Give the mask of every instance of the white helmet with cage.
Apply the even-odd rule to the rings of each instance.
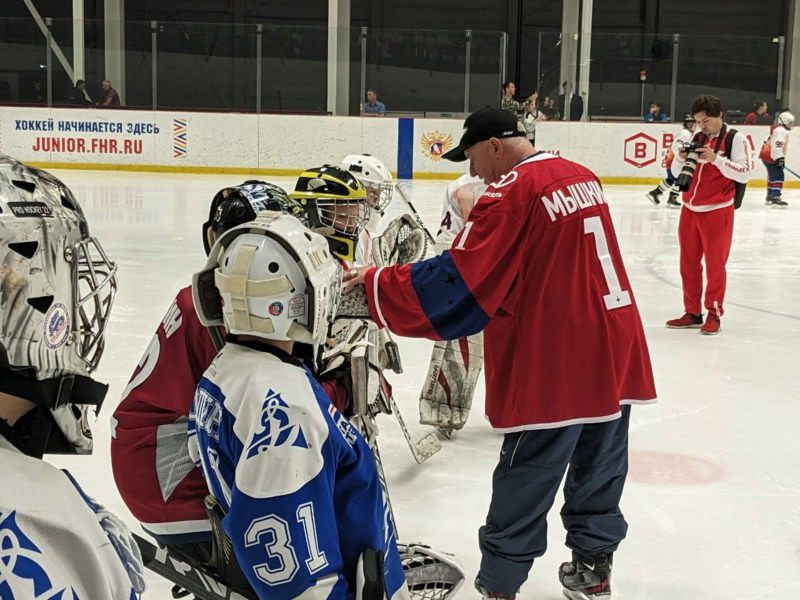
[[[87,409],[93,405],[98,412],[108,387],[88,377],[97,368],[105,346],[104,337],[116,289],[116,265],[109,260],[98,241],[89,234],[88,224],[77,200],[62,182],[48,173],[25,165],[11,158],[0,155],[0,351],[0,392],[32,401],[44,410],[35,410],[27,417],[37,424],[26,423],[25,430],[33,433],[24,442],[26,452],[35,456],[44,453],[92,453],[92,437],[88,426]]]
[[[795,121],[793,114],[787,110],[780,113],[777,118],[777,123],[783,126],[787,129],[792,129]]]
[[[218,239],[203,270],[195,274],[193,280],[193,298],[200,320],[206,327],[224,325],[228,333],[255,336],[269,340],[291,340],[316,346],[322,342],[337,308],[341,294],[342,269],[333,258],[325,238],[310,231],[297,218],[283,213],[264,211],[253,221],[228,230]]]
[[[368,202],[372,211],[367,229],[374,233],[382,215],[392,200],[394,189],[394,181],[388,166],[381,160],[368,154],[353,154],[345,157],[342,163],[342,167],[352,173],[366,189]]]

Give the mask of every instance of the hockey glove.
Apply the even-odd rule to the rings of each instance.
[[[776,165],[781,169],[784,169],[785,167],[785,159],[783,156],[776,161]]]

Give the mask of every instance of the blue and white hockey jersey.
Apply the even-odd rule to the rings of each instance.
[[[127,570],[122,558],[122,553],[137,576],[137,589],[144,590],[144,584],[140,559],[132,555],[138,553],[127,529],[121,522],[88,497],[68,474],[43,461],[23,455],[4,437],[0,436],[0,600],[134,600],[139,596],[134,592],[131,580],[132,572]]]
[[[215,358],[198,385],[189,422],[190,449],[194,448],[213,495],[227,511],[222,525],[231,540],[241,568],[260,598],[319,600],[353,599],[356,592],[356,572],[359,558],[366,549],[384,550],[387,595],[394,600],[408,597],[393,526],[371,453],[365,441],[334,407],[310,372],[293,358],[276,348],[229,342]]]

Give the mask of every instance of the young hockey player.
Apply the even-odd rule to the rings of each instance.
[[[86,495],[69,473],[40,460],[44,453],[90,454],[93,448],[88,411],[100,411],[108,386],[90,378],[103,354],[105,333],[116,288],[116,266],[106,256],[97,240],[90,236],[88,224],[78,202],[63,183],[51,175],[0,155],[0,386],[0,599],[77,598],[97,600],[128,600],[145,590],[141,557],[126,525]]]
[[[319,598],[405,598],[408,594],[388,509],[370,448],[356,430],[332,405],[310,370],[291,355],[296,342],[317,347],[324,339],[337,308],[341,286],[341,267],[332,259],[325,239],[307,230],[296,218],[266,211],[255,222],[229,230],[216,242],[205,269],[194,276],[193,291],[201,320],[208,326],[225,326],[228,342],[207,370],[196,391],[189,427],[190,442],[196,440],[198,457],[210,489],[225,514],[221,524],[233,546],[235,560],[260,598],[296,598],[307,593]]]
[[[788,204],[781,197],[785,175],[784,171],[786,154],[789,140],[789,134],[794,124],[794,115],[787,110],[779,114],[776,120],[777,124],[771,127],[770,134],[762,147],[760,158],[768,173],[768,190],[765,204],[773,208],[788,208]]]
[[[160,542],[174,547],[201,564],[210,560],[211,528],[204,503],[207,487],[201,473],[189,458],[186,432],[191,403],[198,381],[218,351],[211,335],[217,335],[217,345],[223,345],[219,332],[205,329],[198,320],[192,298],[190,285],[178,293],[137,366],[112,418],[111,458],[115,481],[125,503],[147,532]],[[258,212],[268,209],[300,214],[300,207],[280,188],[269,183],[250,181],[235,187],[224,188],[212,200],[208,220],[202,227],[203,244],[208,255],[217,237],[234,226],[254,220]]]
[[[660,183],[658,187],[646,194],[646,196],[652,203],[656,205],[660,204],[661,198],[664,192],[669,192],[667,206],[678,208],[682,205],[679,199],[680,191],[674,186],[676,178],[672,172],[671,168],[675,155],[675,153],[690,143],[694,136],[696,128],[696,124],[693,117],[687,114],[684,118],[683,123],[683,128],[668,149],[665,159],[665,164],[667,171],[667,177]]]
[[[428,373],[420,394],[420,423],[435,426],[448,438],[454,431],[462,429],[468,418],[476,385],[483,367],[483,333],[471,336],[435,342]],[[440,255],[451,248],[453,241],[468,220],[470,212],[487,187],[478,177],[463,175],[447,187],[440,226],[436,239],[436,253]]]

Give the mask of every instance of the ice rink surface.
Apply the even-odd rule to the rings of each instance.
[[[788,191],[789,210],[779,211],[764,207],[765,189],[751,189],[736,216],[732,254],[728,266],[728,289],[721,335],[712,337],[664,328],[665,320],[682,315],[677,236],[678,210],[652,206],[643,196],[648,187],[606,186],[606,192],[628,272],[642,316],[655,370],[659,404],[633,408],[630,437],[630,474],[621,506],[630,526],[627,539],[616,554],[613,577],[614,597],[623,600],[671,600],[794,597],[800,575],[800,306],[800,191]],[[200,232],[213,195],[224,186],[239,183],[247,177],[64,171],[54,171],[73,191],[84,207],[92,231],[119,266],[119,287],[105,354],[96,378],[112,385],[94,431],[96,443],[94,457],[54,458],[52,463],[70,470],[88,493],[125,518],[134,531],[142,533],[116,492],[109,459],[109,419],[132,372],[178,290],[186,285],[205,260]],[[380,444],[401,540],[422,542],[459,555],[469,579],[459,598],[478,598],[471,584],[481,560],[476,537],[489,505],[491,475],[499,454],[501,438],[483,419],[484,387],[480,384],[469,425],[423,466],[415,463],[393,417],[379,416]],[[417,397],[427,370],[432,341],[398,338],[406,373],[388,376],[413,437],[420,438],[430,430],[417,424]],[[550,515],[549,552],[536,562],[520,599],[553,600],[561,597],[557,566],[569,557],[559,516],[559,497]],[[447,181],[416,181],[406,184],[412,200],[435,235]],[[170,599],[169,585],[151,575],[148,599]],[[541,319],[581,319],[581,314],[540,314]],[[270,178],[292,190],[294,178]],[[389,214],[403,210],[397,196]],[[537,361],[548,357],[520,356],[518,360]]]

